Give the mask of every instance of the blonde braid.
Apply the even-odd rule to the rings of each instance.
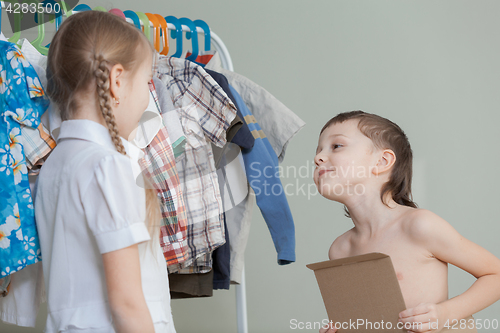
[[[109,76],[109,70],[107,66],[107,61],[101,56],[99,56],[94,59],[97,64],[96,69],[94,72],[97,84],[97,92],[100,107],[112,139],[117,151],[126,156],[126,152],[118,133],[118,129],[116,125],[115,118],[110,105]],[[145,188],[146,214],[148,230],[153,241],[150,245],[154,249],[158,247],[159,237],[158,232],[162,217],[160,208],[158,195],[156,189]]]
[[[95,57],[96,68],[94,74],[96,78],[98,99],[101,111],[106,123],[113,142],[118,152],[124,155],[126,155],[125,149],[121,141],[115,119],[110,103],[110,93],[109,86],[110,88],[109,70],[107,66],[107,62],[102,55],[96,56]]]

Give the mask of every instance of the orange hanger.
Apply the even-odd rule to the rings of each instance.
[[[153,14],[149,13],[145,13],[148,18],[153,24],[155,31],[154,42],[154,46],[155,48],[159,53],[160,49],[160,23],[156,16]]]
[[[163,50],[159,53],[162,55],[168,55],[169,49],[168,29],[168,24],[163,16],[159,15],[160,14],[155,14],[155,15],[158,19],[163,31]]]

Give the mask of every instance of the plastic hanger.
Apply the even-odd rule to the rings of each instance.
[[[57,31],[62,22],[62,7],[60,7],[60,10],[56,12],[55,10],[55,6],[56,4],[59,5],[56,1],[52,0],[43,0],[45,1],[41,2],[43,5],[43,7],[47,7],[48,3],[49,4],[51,5],[54,12],[56,27],[56,29]],[[54,19],[51,20],[44,23],[46,23],[50,22],[50,23],[54,22]],[[37,17],[35,14],[35,22],[38,23]]]
[[[98,11],[107,12],[107,11],[104,7],[100,6],[97,6],[93,8],[94,11]]]
[[[136,13],[130,10],[127,10],[123,12],[126,18],[127,18],[131,19],[136,27],[140,30],[141,30],[141,27],[139,18]]]
[[[180,18],[179,20],[182,25],[184,25],[188,26],[190,30],[190,34],[186,33],[186,38],[192,40],[192,52],[191,56],[187,57],[186,59],[191,61],[195,61],[198,56],[198,36],[196,28],[196,26],[190,19],[186,18]]]
[[[150,13],[145,13],[149,20],[150,21],[152,22],[154,29],[155,34],[154,35],[153,40],[155,49],[159,52],[160,50],[160,34],[161,30],[160,27],[160,23],[155,15]]]
[[[42,12],[40,13],[35,13],[35,22],[37,22],[38,26],[38,35],[36,39],[31,43],[41,54],[46,55],[48,54],[48,48],[41,45],[45,36],[45,32],[44,28],[45,24],[44,17],[44,13]]]
[[[150,40],[150,31],[149,18],[144,13],[140,12],[136,12],[143,25],[142,31],[143,31],[146,37]]]
[[[55,19],[43,23],[43,24],[50,23],[48,22],[52,23],[55,20],[56,32],[59,28],[59,27],[62,23],[62,9],[60,6],[60,10],[56,12],[54,9],[55,15]],[[45,6],[46,8],[47,4],[51,4],[52,8],[55,8],[55,6],[57,3],[53,0],[47,0],[43,1],[44,8]],[[38,23],[38,19],[36,14],[35,17],[35,22]],[[46,46],[46,48],[49,48],[50,44],[49,42]]]
[[[73,10],[74,11],[78,11],[76,12],[82,11],[86,11],[91,10],[93,9],[89,6],[85,4],[80,4],[76,6]]]
[[[204,41],[204,50],[206,51],[210,51],[211,47],[211,32],[209,27],[207,23],[202,20],[195,20],[194,23],[197,27],[201,27],[204,31],[205,40]]]
[[[163,31],[163,50],[159,53],[162,55],[168,55],[169,49],[168,30],[168,24],[165,18],[158,14],[154,14],[158,20],[161,26],[161,28],[160,32]]]
[[[21,34],[21,22],[23,14],[22,13],[15,13],[14,16],[14,31],[17,31],[7,40],[10,42],[15,44],[16,43],[19,41]],[[11,1],[12,5],[17,2]]]
[[[125,16],[124,12],[117,8],[114,8],[110,10],[109,9],[109,13],[111,13],[124,19],[125,20],[126,20],[126,16]]]
[[[176,50],[175,54],[172,55],[172,57],[180,57],[182,54],[182,44],[183,40],[182,25],[178,19],[176,17],[172,16],[169,16],[165,17],[166,23],[170,23],[175,25],[176,29],[171,31],[171,37],[176,40]]]
[[[67,17],[71,16],[72,14],[72,10],[67,10],[67,8],[65,2],[66,1],[61,1],[61,5],[63,12],[66,16]]]
[[[134,12],[130,10],[127,10],[123,12],[126,18],[128,18],[132,20],[134,25],[140,30],[141,30],[141,27],[140,20],[137,14]]]

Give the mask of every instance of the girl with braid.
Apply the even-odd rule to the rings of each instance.
[[[140,30],[115,15],[98,11],[87,11],[70,16],[55,34],[49,50],[47,70],[47,93],[56,106],[62,121],[56,147],[45,163],[38,177],[35,210],[43,260],[43,266],[48,305],[47,332],[175,332],[171,313],[167,271],[157,235],[160,212],[155,191],[136,184],[144,184],[136,158],[143,152],[132,143],[139,121],[149,102],[149,83],[152,78],[155,52],[150,43]]]

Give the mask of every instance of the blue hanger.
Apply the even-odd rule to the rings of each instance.
[[[183,40],[182,25],[180,21],[176,17],[172,16],[165,17],[167,23],[175,24],[174,25],[176,29],[171,31],[171,37],[176,40],[176,50],[175,54],[172,55],[172,57],[180,57],[182,54],[182,46]]]
[[[195,61],[198,56],[198,36],[196,28],[196,26],[190,19],[186,18],[180,18],[179,20],[182,25],[185,25],[189,27],[190,31],[191,32],[186,32],[186,38],[192,40],[192,55],[186,58],[186,59],[191,61]]]
[[[93,9],[89,6],[85,4],[80,4],[76,6],[73,10],[74,11],[86,11],[91,10]]]
[[[127,18],[131,19],[136,27],[137,28],[142,31],[140,23],[140,20],[138,16],[135,12],[130,10],[127,10],[123,12]]]
[[[202,20],[195,20],[194,23],[197,27],[201,27],[204,31],[205,40],[204,43],[204,50],[206,51],[210,51],[211,47],[211,32],[209,27],[207,23]]]

